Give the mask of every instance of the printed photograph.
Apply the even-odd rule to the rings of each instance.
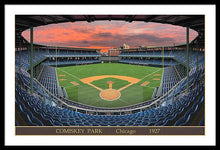
[[[16,135],[152,135],[205,135],[205,33],[205,15],[167,15],[163,14],[151,15],[104,14],[78,15],[71,14],[67,15],[36,15],[28,14],[23,15],[17,14],[15,18],[15,121]]]

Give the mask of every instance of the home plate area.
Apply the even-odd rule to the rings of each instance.
[[[120,92],[114,89],[107,89],[100,92],[100,97],[105,100],[111,100],[109,101],[116,100],[119,98],[120,98],[121,94]]]

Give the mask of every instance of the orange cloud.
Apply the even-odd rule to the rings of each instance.
[[[111,47],[119,47],[125,43],[132,47],[136,47],[142,45],[149,46],[154,46],[173,45],[173,43],[181,44],[185,43],[185,36],[186,32],[185,28],[177,26],[155,23],[151,23],[137,22],[129,23],[122,21],[96,21],[91,23],[83,22],[67,23],[53,24],[34,28],[34,43],[46,45],[66,46],[79,47],[98,48],[103,50],[101,51],[107,51]],[[194,31],[190,30],[190,40],[193,40],[198,34]],[[29,30],[25,30],[22,34],[29,42]]]

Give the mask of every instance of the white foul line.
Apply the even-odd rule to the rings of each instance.
[[[162,68],[159,69],[147,75],[141,79],[140,80],[140,81],[149,76],[161,70]]]
[[[67,72],[59,68],[56,68],[67,74],[79,80],[81,79],[79,78],[78,77]]]

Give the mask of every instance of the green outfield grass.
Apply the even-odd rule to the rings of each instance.
[[[126,106],[145,101],[150,100],[152,96],[154,89],[159,86],[161,81],[163,69],[162,68],[154,67],[142,66],[125,64],[115,63],[104,63],[102,64],[97,64],[76,66],[60,67],[56,68],[59,81],[59,85],[65,87],[68,95],[69,99],[75,101],[85,104],[100,107],[119,107]],[[93,87],[80,81],[80,79],[95,76],[99,76],[101,75],[116,75],[132,77],[140,79],[140,81],[128,87],[121,91],[120,90],[121,95],[119,99],[112,101],[107,101],[102,99],[99,95],[100,91]],[[106,78],[98,80],[93,81],[92,84],[102,89],[108,89],[108,81],[114,81],[112,88],[117,90],[124,86],[128,85],[130,82],[123,80],[115,78],[109,77],[111,78]],[[146,82],[150,82],[147,85],[143,86],[141,84]],[[79,84],[78,86],[70,82],[72,82]]]

